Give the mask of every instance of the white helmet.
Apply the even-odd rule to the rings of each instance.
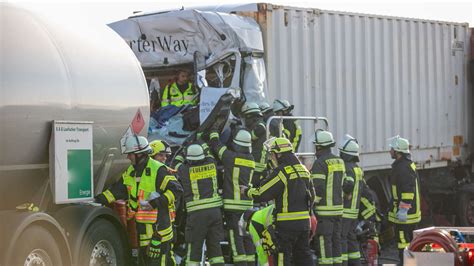
[[[144,137],[143,136],[131,135],[126,138],[125,141],[124,145],[122,147],[122,154],[126,154],[135,153],[135,154],[142,153],[149,153],[153,151],[149,145],[148,140]]]
[[[251,135],[248,131],[244,129],[240,129],[234,137],[233,140],[234,143],[240,146],[247,147],[251,147]]]
[[[351,136],[347,134],[346,133],[344,140],[340,146],[339,148],[340,152],[353,156],[359,157],[359,145],[356,139]]]
[[[258,106],[262,113],[265,113],[271,110],[272,110],[272,109],[268,103],[264,101],[260,103],[259,106]]]
[[[317,129],[315,133],[315,140],[312,142],[317,146],[322,146],[324,147],[329,146],[335,144],[335,142],[333,136],[331,132],[320,129]]]
[[[399,152],[403,153],[408,154],[410,153],[409,146],[409,141],[406,139],[402,138],[398,135],[389,139],[389,147],[390,147],[396,151]]]
[[[273,111],[275,112],[279,111],[283,111],[287,110],[292,107],[291,106],[290,103],[286,100],[280,100],[278,99],[273,102]]]
[[[251,102],[246,102],[243,106],[242,105],[241,112],[243,115],[256,114],[261,115],[261,112],[259,107],[257,103]]]
[[[186,159],[192,161],[197,161],[205,159],[204,152],[204,151],[201,145],[197,144],[191,144],[191,145],[187,147],[186,155]]]

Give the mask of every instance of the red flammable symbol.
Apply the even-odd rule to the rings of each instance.
[[[134,117],[131,124],[132,129],[135,134],[139,134],[139,133],[143,128],[145,126],[145,122],[140,110],[139,108],[137,111],[137,112]]]

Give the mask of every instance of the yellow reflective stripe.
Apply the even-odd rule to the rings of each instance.
[[[338,257],[333,257],[333,264],[341,264],[343,261],[342,257],[340,256]]]
[[[194,202],[195,201],[200,199],[199,189],[198,188],[198,184],[197,180],[190,180],[193,197]]]
[[[227,149],[227,147],[226,146],[222,146],[218,152],[218,155],[219,159],[222,159],[223,154]]]
[[[414,195],[416,194],[412,193],[401,193],[401,196],[402,200],[412,200],[414,199]]]
[[[170,101],[168,97],[169,91],[169,85],[167,85],[164,89],[163,95],[161,103],[162,108],[163,107],[169,105],[169,101]]]
[[[191,247],[192,247],[190,243],[189,242],[187,250],[186,263],[187,266],[200,266],[200,261],[191,261]]]
[[[172,191],[168,190],[166,190],[164,194],[164,195],[167,199],[169,203],[173,203],[175,201],[175,197]]]
[[[222,201],[220,197],[216,197],[214,198],[210,198],[192,201],[186,203],[186,208],[188,212],[204,209],[223,206],[222,205]]]
[[[343,210],[326,211],[316,210],[316,213],[321,216],[342,216],[343,214]]]
[[[224,205],[224,209],[233,210],[247,210],[253,207],[253,201],[251,200],[238,200],[228,199],[224,199],[223,202]]]
[[[332,258],[328,258],[326,257],[325,244],[324,238],[321,234],[319,237],[320,254],[320,258],[319,256],[318,261],[319,265],[329,265],[333,264],[333,260]]]
[[[110,190],[107,190],[103,192],[103,194],[107,200],[109,204],[110,203],[115,202],[116,200],[114,196]]]
[[[236,167],[233,168],[232,179],[233,189],[234,199],[240,200],[240,189],[239,182],[240,168]]]
[[[145,247],[149,245],[150,240],[143,240],[142,242],[142,239],[139,243],[140,247]]]
[[[217,256],[219,257],[214,257],[209,259],[209,263],[212,265],[213,264],[222,264],[226,261],[224,261],[224,257],[222,256]],[[197,264],[200,265],[200,263]],[[188,265],[187,263],[186,265]]]
[[[328,173],[326,185],[326,205],[328,206],[332,206],[333,204],[333,182],[334,180],[333,171],[329,171]]]
[[[266,166],[266,164],[261,163],[257,162],[256,164],[255,162],[255,171],[257,172],[261,172],[265,170]]]
[[[392,185],[391,187],[392,191],[392,196],[394,200],[398,200],[398,197],[396,185]]]
[[[233,257],[236,257],[238,254],[236,249],[235,238],[234,234],[232,229],[230,229],[229,232],[229,236],[231,244],[232,254]]]
[[[349,260],[354,259],[360,259],[361,257],[361,255],[359,251],[355,251],[357,252],[351,252],[347,254],[348,256],[348,258]]]
[[[278,266],[284,266],[284,254],[282,253],[278,253]]]
[[[280,179],[284,184],[284,189],[282,197],[282,212],[287,213],[288,211],[288,185],[287,180],[283,172],[280,172],[278,175]]]
[[[160,186],[160,189],[163,191],[165,191],[167,186],[170,180],[171,181],[177,181],[175,177],[172,175],[166,175],[163,180]]]
[[[246,255],[246,257],[245,261],[250,262],[255,262],[255,255]]]
[[[354,188],[352,196],[351,209],[356,210],[358,213],[358,209],[357,207],[359,200],[359,182],[361,181],[356,178],[355,182],[354,183]]]
[[[297,122],[298,121],[294,121],[294,122],[296,129],[295,136],[293,140],[293,150],[296,151],[296,147],[298,144],[300,138],[302,134],[302,130],[300,126]]]
[[[212,177],[213,189],[213,198],[221,197],[218,194],[218,189],[217,174],[216,175]]]
[[[348,254],[346,253],[341,255],[342,261],[348,261]]]
[[[419,223],[417,222],[421,221],[421,217],[420,213],[410,214],[408,215],[407,220],[408,221],[403,222],[399,221],[396,216],[396,213],[390,212],[389,213],[388,221],[399,224],[408,224]]]
[[[280,181],[280,178],[278,174],[277,176],[276,176],[268,182],[262,186],[257,189],[255,188],[250,189],[247,194],[250,195],[259,195],[266,191],[267,190]]]
[[[414,172],[415,170],[416,172],[416,165],[413,161],[410,165],[410,166]]]
[[[287,174],[291,174],[295,172],[295,169],[291,166],[285,166],[284,169]]]
[[[210,134],[210,138],[212,139],[215,138],[219,138],[219,134],[217,132],[213,132]]]
[[[404,248],[410,244],[406,242],[408,241],[406,241],[404,236],[404,232],[400,230],[399,233],[399,241],[398,246],[400,250],[400,248]]]
[[[237,165],[251,168],[255,168],[255,164],[256,165],[254,161],[241,158],[236,158],[235,161],[235,165]]]
[[[303,211],[299,212],[293,212],[281,213],[277,213],[277,221],[281,221],[298,220],[310,219],[309,213],[308,211]]]
[[[321,179],[325,180],[326,179],[326,175],[322,174],[312,174],[311,177],[313,179]]]
[[[350,209],[344,209],[343,212],[343,216],[344,218],[355,219],[358,217],[359,210],[357,208],[356,210]]]
[[[172,233],[172,228],[171,226],[167,228],[162,230],[158,231],[158,234],[161,236],[163,236],[167,234]]]

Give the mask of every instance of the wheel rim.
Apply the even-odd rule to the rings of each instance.
[[[470,224],[473,225],[474,223],[474,198],[470,196],[467,211],[467,218]]]
[[[24,263],[24,266],[37,265],[48,266],[53,264],[51,259],[47,252],[41,249],[36,249],[32,251],[31,251],[27,257]]]
[[[109,265],[113,266],[117,265],[117,260],[114,248],[113,247],[109,241],[105,240],[99,240],[101,241],[97,242],[92,251],[92,252],[89,265],[93,266],[100,265]]]

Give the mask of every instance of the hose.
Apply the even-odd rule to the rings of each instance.
[[[416,252],[420,252],[426,244],[436,244],[442,247],[445,252],[454,253],[455,261],[455,266],[460,266],[464,265],[463,259],[462,255],[459,250],[456,241],[451,237],[450,233],[445,230],[435,229],[427,231],[421,233],[413,240],[411,242],[408,248],[408,250]]]

